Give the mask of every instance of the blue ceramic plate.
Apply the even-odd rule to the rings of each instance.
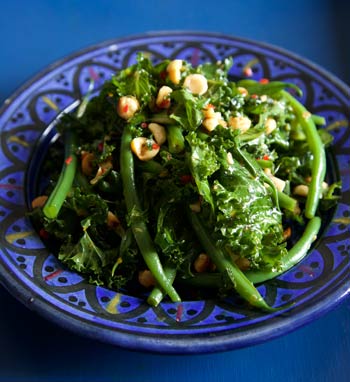
[[[288,52],[268,45],[221,35],[201,33],[161,33],[109,41],[77,53],[53,65],[26,84],[4,103],[0,115],[0,246],[0,270],[1,282],[14,296],[31,309],[62,326],[77,333],[131,349],[170,353],[200,353],[227,350],[259,343],[291,331],[317,318],[341,302],[350,291],[349,271],[350,169],[349,87],[322,69]],[[177,305],[166,301],[156,308],[149,307],[143,299],[104,288],[90,285],[78,274],[67,270],[45,247],[26,216],[29,204],[37,191],[41,165],[49,144],[55,140],[54,120],[63,112],[71,110],[87,91],[92,75],[95,80],[96,91],[112,73],[133,63],[138,51],[146,52],[156,62],[165,58],[180,58],[188,60],[194,65],[207,61],[216,61],[232,55],[234,63],[230,73],[233,78],[240,78],[249,71],[254,79],[266,78],[296,83],[303,91],[302,101],[311,112],[324,116],[327,122],[325,127],[334,137],[334,146],[327,153],[328,168],[327,177],[328,182],[342,181],[341,199],[336,209],[324,216],[321,235],[305,259],[287,273],[258,287],[270,305],[285,308],[276,313],[266,313],[248,309],[245,305],[213,300],[187,301]]]

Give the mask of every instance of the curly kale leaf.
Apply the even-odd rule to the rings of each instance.
[[[184,277],[192,276],[191,267],[192,262],[198,254],[199,249],[198,244],[192,234],[191,228],[188,224],[184,215],[184,208],[182,204],[164,202],[160,208],[158,213],[155,242],[161,250],[162,256],[164,263],[169,264],[177,269],[181,274]]]
[[[233,64],[233,62],[232,58],[225,58],[223,62],[221,64],[215,63],[211,63],[209,62],[199,65],[196,71],[200,72],[202,74],[210,81],[215,81],[222,82],[226,84],[228,81],[228,73],[231,68]]]
[[[186,89],[182,89],[180,90],[176,90],[171,93],[171,97],[176,103],[176,108],[172,112],[170,116],[171,119],[177,122],[182,126],[184,130],[191,131],[196,130],[201,124],[203,119],[203,115],[202,110],[208,102],[208,100],[194,95]]]
[[[215,231],[219,233],[217,240],[223,245],[231,250],[233,254],[242,257],[249,259],[252,268],[270,267],[278,267],[279,258],[284,254],[286,250],[283,241],[282,214],[275,206],[264,184],[258,179],[253,178],[247,169],[239,164],[235,159],[229,170],[223,171],[213,185],[212,190],[213,197],[216,205],[217,211],[215,226]]]
[[[133,240],[132,234],[128,230],[119,245],[111,245],[111,241],[108,245],[100,240],[95,239],[102,234],[98,231],[98,227],[91,218],[87,218],[80,222],[83,233],[78,241],[66,240],[59,250],[58,258],[71,269],[73,269],[89,277],[89,282],[98,285],[104,285],[113,288],[119,289],[125,286],[134,276],[138,268],[139,258],[138,251]]]
[[[179,266],[183,261],[183,256],[184,252],[183,249],[185,242],[183,239],[178,239],[177,234],[178,226],[183,223],[173,217],[176,210],[170,204],[166,204],[161,207],[158,214],[157,225],[157,229],[155,237],[155,243],[161,248],[162,252],[169,260]]]
[[[119,96],[125,96],[130,95],[135,97],[144,104],[147,104],[151,99],[156,89],[153,78],[155,70],[150,60],[146,56],[139,54],[137,59],[137,63],[121,71],[112,78],[112,82],[117,89]]]
[[[83,273],[88,274],[103,275],[107,266],[111,266],[117,259],[118,253],[115,249],[105,250],[96,245],[89,232],[89,229],[93,223],[91,218],[87,218],[80,223],[83,231],[83,235],[77,243],[66,242],[61,248],[59,254],[59,259],[71,268]]]
[[[199,138],[195,132],[191,132],[186,137],[187,140],[191,147],[190,164],[191,173],[196,183],[199,192],[206,202],[210,204],[214,211],[214,202],[211,193],[211,189],[208,178],[217,171],[220,167],[215,149],[215,147],[207,142]]]

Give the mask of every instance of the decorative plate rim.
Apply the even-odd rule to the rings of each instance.
[[[0,283],[17,299],[29,308],[64,328],[91,338],[107,342],[133,350],[161,352],[172,354],[208,353],[215,351],[224,351],[260,343],[290,332],[308,323],[326,313],[340,304],[350,293],[350,279],[346,281],[327,295],[325,299],[313,305],[308,305],[295,315],[287,317],[276,322],[266,323],[256,328],[241,331],[237,333],[219,334],[211,336],[199,335],[196,339],[192,338],[190,343],[182,337],[178,338],[170,337],[160,337],[142,336],[132,333],[125,333],[104,328],[92,327],[89,323],[77,318],[68,316],[60,309],[46,302],[40,295],[36,295],[18,282],[6,269],[6,265],[0,264]],[[3,115],[10,106],[13,100],[15,100],[27,89],[49,73],[76,58],[88,53],[114,44],[125,43],[136,40],[158,37],[175,36],[193,36],[197,37],[225,39],[229,41],[238,41],[276,52],[307,67],[337,87],[342,92],[350,95],[350,90],[347,84],[326,70],[313,62],[283,48],[263,42],[219,33],[195,31],[157,31],[111,39],[92,45],[74,52],[51,64],[33,76],[8,97],[0,108],[0,115]]]

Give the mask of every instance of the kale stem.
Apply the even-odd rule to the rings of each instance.
[[[65,140],[64,138],[65,146],[65,158],[61,172],[61,173],[54,189],[50,195],[43,209],[43,213],[47,218],[52,219],[56,218],[72,186],[75,176],[77,167],[76,144],[76,138],[74,133],[69,129],[65,134]]]
[[[268,311],[274,311],[276,310],[268,305],[253,284],[230,258],[228,255],[215,245],[211,236],[204,226],[198,214],[189,210],[188,214],[193,228],[198,238],[204,249],[222,274],[227,275],[239,295],[253,306]]]
[[[270,270],[266,271],[262,270],[252,271],[247,271],[245,274],[248,279],[255,284],[263,282],[273,278],[285,272],[301,261],[305,256],[316,238],[320,228],[321,224],[321,219],[316,216],[310,220],[306,226],[303,234],[297,243],[290,249],[286,255],[281,258],[280,263],[280,269],[275,271]]]
[[[121,174],[123,185],[123,191],[132,231],[141,253],[146,264],[160,286],[169,296],[173,302],[180,302],[181,300],[168,277],[165,274],[160,260],[153,243],[146,224],[143,210],[137,193],[134,168],[134,158],[130,146],[132,138],[131,127],[128,123],[124,128],[122,136],[120,154],[120,160]]]
[[[309,191],[307,197],[305,209],[305,216],[310,219],[314,217],[316,212],[319,200],[322,194],[322,184],[324,180],[326,169],[326,159],[324,147],[314,122],[310,114],[303,105],[287,92],[283,92],[284,97],[291,105],[297,117],[299,122],[303,128],[309,147],[313,157],[312,161],[311,176],[311,181],[309,185]]]
[[[270,186],[272,193],[271,197],[274,202],[278,210],[280,208],[279,203],[278,193],[277,189],[271,179],[267,175],[261,168],[255,159],[251,158],[249,154],[248,153],[244,153],[239,147],[236,147],[236,150],[245,163],[249,172],[250,172],[252,176],[256,177],[260,176],[263,178],[264,182],[268,184]]]

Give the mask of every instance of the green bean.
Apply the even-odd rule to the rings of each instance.
[[[175,121],[171,118],[170,118],[166,112],[162,113],[160,113],[152,115],[147,121],[161,124],[165,125],[174,124]]]
[[[273,166],[273,162],[270,160],[257,159],[256,161],[260,168],[261,167],[262,169],[269,168],[271,169]]]
[[[280,207],[285,209],[296,214],[298,213],[299,208],[298,201],[283,192],[279,191],[277,191],[278,199]]]
[[[124,128],[122,136],[120,154],[120,163],[123,186],[123,191],[126,205],[129,216],[132,231],[141,253],[146,264],[159,285],[169,296],[173,302],[180,302],[181,300],[171,283],[165,274],[160,260],[148,231],[140,201],[137,193],[136,186],[134,168],[134,161],[132,152],[130,146],[132,138],[131,127],[128,123]]]
[[[64,142],[65,148],[65,158],[61,172],[58,180],[54,189],[50,195],[48,199],[43,208],[43,212],[46,217],[50,219],[56,218],[72,186],[75,177],[77,166],[76,146],[76,142],[75,134],[70,130],[65,133],[65,138]]]
[[[167,131],[167,138],[169,150],[170,153],[174,154],[179,153],[184,150],[185,146],[185,142],[181,127],[177,125],[170,125],[166,127]]]
[[[321,225],[321,219],[316,216],[309,221],[305,228],[304,232],[302,236],[298,241],[288,252],[281,260],[280,263],[281,264],[279,269],[275,271],[270,270],[268,271],[259,270],[255,271],[249,271],[245,272],[246,277],[254,284],[263,282],[273,278],[285,272],[301,261],[305,256],[316,238]]]
[[[204,272],[202,273],[194,274],[193,277],[186,278],[177,280],[179,283],[188,286],[196,288],[216,289],[224,286],[222,274],[218,272],[210,273]]]
[[[153,174],[157,174],[159,175],[166,172],[166,169],[158,162],[152,159],[153,160],[145,161],[139,161],[136,163],[135,164],[137,168],[144,172],[148,172]]]
[[[229,257],[229,256],[220,249],[216,247],[210,235],[205,228],[198,214],[191,211],[189,211],[188,215],[194,230],[198,238],[204,249],[222,274],[227,275],[239,295],[253,306],[268,311],[275,311],[276,309],[269,306],[262,297],[259,292],[238,267]]]
[[[326,121],[324,117],[322,116],[316,115],[314,114],[313,113],[311,117],[313,121],[316,125],[320,125],[321,126],[326,124]]]
[[[150,305],[155,307],[158,306],[161,301],[162,301],[166,294],[163,289],[156,285],[148,296],[147,301]],[[172,284],[176,276],[176,268],[172,267],[168,265],[164,265],[164,272],[166,276]]]
[[[310,114],[303,105],[290,94],[286,92],[283,92],[285,99],[289,102],[295,113],[300,123],[304,130],[309,147],[313,157],[311,172],[311,180],[309,186],[309,190],[306,201],[305,212],[305,216],[309,219],[314,217],[317,209],[319,200],[322,194],[322,184],[324,180],[326,169],[326,159],[324,147],[314,122]]]
[[[258,284],[267,281],[280,275],[289,270],[297,264],[304,258],[311,246],[319,230],[321,223],[321,219],[318,217],[314,217],[307,225],[303,235],[299,240],[281,260],[281,268],[277,271],[267,271],[261,270],[244,272],[245,276],[254,284]],[[196,275],[192,278],[181,280],[181,283],[191,286],[202,288],[219,288],[223,286],[222,274],[217,273],[205,273]]]

